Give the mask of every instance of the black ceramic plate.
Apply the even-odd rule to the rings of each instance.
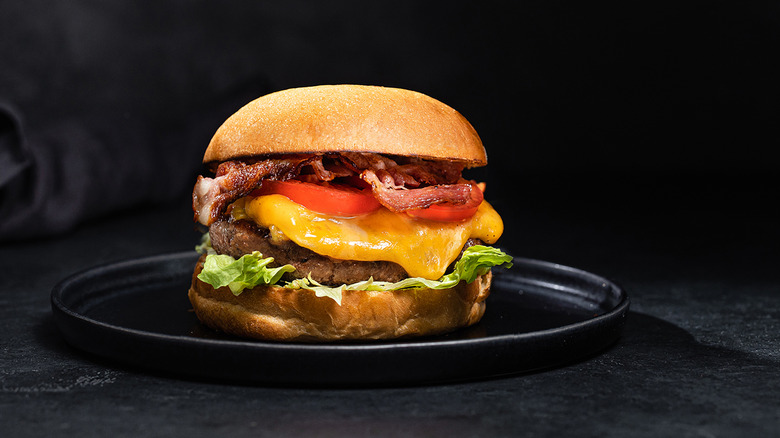
[[[628,299],[624,291],[612,282],[591,273],[547,262],[517,258],[510,270],[495,270],[494,283],[484,318],[476,325],[447,335],[401,341],[323,344],[300,344],[247,341],[215,332],[201,325],[192,312],[186,295],[197,255],[193,252],[145,258],[94,268],[69,277],[54,287],[51,298],[55,321],[67,342],[84,351],[131,366],[183,376],[255,383],[293,385],[381,385],[418,384],[484,378],[530,371],[569,363],[605,349],[619,337],[628,308]]]

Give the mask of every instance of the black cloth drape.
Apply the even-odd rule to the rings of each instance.
[[[375,84],[413,89],[433,96],[461,112],[476,128],[488,149],[489,167],[475,176],[489,184],[488,197],[524,197],[530,187],[516,188],[516,174],[534,174],[539,184],[578,173],[584,179],[618,173],[617,181],[665,179],[665,173],[683,174],[695,180],[732,180],[756,173],[772,174],[778,165],[767,153],[776,147],[779,83],[774,59],[780,36],[777,11],[766,4],[727,2],[633,2],[616,5],[587,2],[413,1],[319,1],[289,0],[282,2],[167,0],[148,3],[80,0],[62,2],[29,0],[0,2],[0,118],[0,241],[58,234],[86,220],[123,209],[187,198],[205,146],[221,122],[246,102],[267,92],[298,86],[342,83]],[[622,183],[608,186],[609,190],[625,190]]]

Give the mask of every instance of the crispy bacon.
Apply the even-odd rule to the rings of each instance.
[[[395,160],[378,154],[354,153],[341,153],[341,158],[350,162],[358,170],[358,174],[361,170],[388,171],[397,185],[411,188],[423,185],[456,184],[460,178],[465,164],[452,161],[433,161],[412,157],[399,157]]]
[[[339,154],[341,158],[349,162],[357,169],[369,169],[378,170],[396,167],[398,164],[390,158],[377,154],[367,153],[346,152]]]
[[[385,171],[364,170],[361,174],[361,178],[370,184],[374,194],[381,204],[390,210],[396,212],[425,208],[435,204],[446,203],[468,206],[472,204],[478,205],[482,200],[482,196],[472,196],[472,190],[480,190],[475,184],[465,182],[454,184],[444,184],[411,189],[397,188],[393,180],[384,175]]]
[[[423,161],[419,159],[413,159],[410,163],[399,165],[395,170],[403,173],[417,180],[426,185],[447,184],[456,184],[461,177],[464,166],[462,163],[443,161]]]
[[[331,181],[339,177],[346,177],[356,175],[360,170],[356,168],[351,163],[347,162],[337,154],[327,154],[325,155],[314,155],[303,164],[311,166],[313,173],[318,181]]]
[[[196,221],[207,226],[214,222],[225,210],[230,203],[259,187],[264,179],[283,180],[295,178],[310,182],[329,181],[343,177],[358,177],[370,185],[377,199],[387,208],[397,212],[428,207],[433,204],[448,203],[463,205],[476,202],[471,190],[479,190],[476,186],[460,179],[464,164],[445,161],[428,161],[417,158],[398,157],[394,159],[377,154],[344,152],[319,155],[301,155],[290,157],[268,159],[251,163],[239,161],[228,161],[220,164],[216,171],[215,178],[198,177],[193,192],[193,208]]]
[[[300,171],[301,163],[306,160],[302,158],[295,158],[291,159],[269,159],[251,164],[247,164],[237,161],[222,162],[217,170],[215,179],[198,176],[193,192],[193,208],[196,221],[207,226],[214,222],[222,213],[228,204],[239,198],[248,194],[258,186],[263,179],[288,179],[295,176]]]

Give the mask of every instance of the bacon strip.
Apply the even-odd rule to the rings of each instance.
[[[397,172],[402,173],[426,185],[447,184],[453,184],[458,183],[464,168],[463,164],[452,162],[420,162],[419,159],[414,162],[400,165],[393,170]]]
[[[371,169],[376,170],[392,168],[398,165],[396,162],[389,158],[378,154],[368,153],[345,152],[340,154],[339,154],[341,158],[349,162],[357,169]]]
[[[346,177],[355,175],[359,173],[359,169],[355,168],[352,164],[345,160],[338,154],[328,154],[324,155],[314,155],[302,164],[310,166],[317,181],[331,181],[338,177]]]
[[[198,176],[193,192],[193,201],[194,219],[201,224],[208,226],[216,220],[226,207],[230,203],[254,190],[263,179],[288,179],[297,175],[305,159],[301,158],[291,159],[270,159],[251,164],[234,161],[222,163],[217,170],[215,179]]]
[[[468,206],[482,201],[481,191],[477,197],[474,190],[480,191],[476,186],[460,179],[463,164],[444,161],[428,161],[417,158],[397,157],[398,161],[378,154],[348,153],[319,155],[300,155],[282,158],[268,159],[248,164],[240,161],[227,161],[218,166],[215,178],[198,177],[193,192],[194,219],[207,227],[222,214],[230,203],[259,187],[264,179],[281,180],[296,178],[312,182],[333,180],[339,177],[358,176],[370,185],[374,194],[381,204],[395,212],[424,208],[435,204],[446,203]]]
[[[392,211],[397,212],[425,208],[435,204],[446,203],[467,206],[477,206],[481,203],[483,198],[480,190],[475,184],[469,183],[446,184],[410,189],[396,188],[392,177],[384,176],[388,172],[365,170],[361,174],[361,178],[370,184],[374,194],[381,204]],[[480,193],[473,192],[475,190]]]
[[[464,167],[462,163],[451,161],[430,161],[412,157],[397,157],[401,163],[389,158],[378,154],[346,152],[340,155],[342,159],[350,162],[356,169],[377,171],[385,170],[391,173],[398,184],[403,181],[406,187],[416,187],[420,185],[455,184],[460,178]]]

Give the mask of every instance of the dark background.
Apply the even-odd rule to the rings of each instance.
[[[529,2],[159,1],[155,2],[0,0],[0,385],[0,428],[9,436],[354,436],[715,436],[719,437],[780,436],[780,237],[777,182],[778,66],[779,7],[777,2]],[[241,105],[262,94],[284,88],[325,83],[365,83],[410,88],[434,96],[462,112],[479,131],[489,154],[489,166],[472,173],[489,184],[486,196],[503,216],[507,229],[497,244],[517,257],[537,258],[599,274],[624,286],[632,303],[621,340],[601,354],[548,370],[479,381],[417,387],[333,389],[273,388],[188,380],[178,375],[161,375],[96,358],[68,345],[53,319],[49,293],[61,279],[99,264],[192,249],[198,240],[188,200],[207,142],[220,123]]]
[[[777,78],[778,6],[760,2],[620,2],[616,4],[584,2],[359,2],[251,2],[163,1],[145,5],[123,2],[75,1],[62,4],[35,0],[3,3],[0,9],[0,98],[11,117],[4,123],[21,136],[3,135],[16,152],[0,156],[6,173],[0,195],[4,227],[0,226],[0,238],[16,239],[65,231],[87,219],[130,208],[168,203],[188,196],[205,146],[220,122],[247,101],[268,92],[291,87],[331,83],[375,84],[414,89],[440,99],[462,112],[480,133],[489,154],[489,166],[471,175],[488,182],[488,199],[513,203],[553,196],[564,202],[591,197],[606,205],[628,198],[718,200],[726,189],[738,200],[766,184],[779,166],[767,154],[777,143]]]

